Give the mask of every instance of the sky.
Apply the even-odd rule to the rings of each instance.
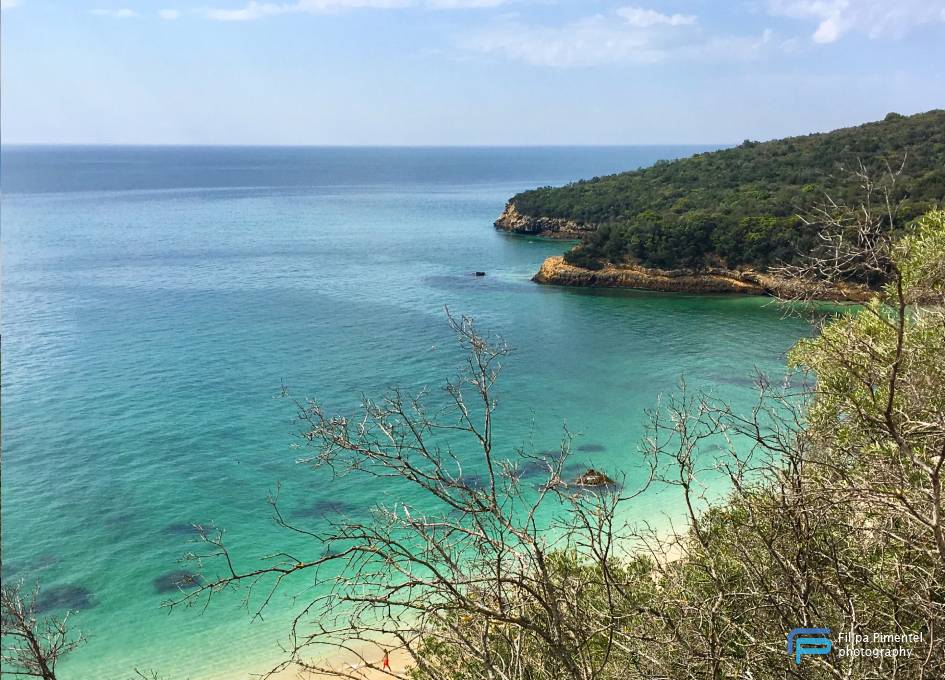
[[[271,2],[240,0],[2,0],[0,135],[3,143],[373,145],[723,144],[828,130],[878,119],[892,111],[908,114],[945,106],[945,0],[276,0]]]

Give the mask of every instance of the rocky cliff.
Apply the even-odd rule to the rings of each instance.
[[[533,217],[519,213],[513,202],[508,202],[502,214],[495,222],[496,229],[512,233],[562,239],[579,239],[583,233],[596,229],[596,225],[588,224],[583,224],[570,220],[560,218],[540,217]]]
[[[870,298],[871,292],[863,286],[849,285],[815,290],[797,282],[753,271],[739,271],[723,269],[687,270],[662,270],[631,266],[621,267],[608,266],[597,270],[584,269],[565,263],[563,256],[554,256],[545,260],[539,271],[533,278],[537,283],[566,286],[632,288],[668,292],[724,294],[770,295],[789,299],[808,297],[829,301],[864,301]]]

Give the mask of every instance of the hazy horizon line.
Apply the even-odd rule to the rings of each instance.
[[[31,147],[118,148],[289,148],[384,149],[455,149],[538,148],[614,148],[637,147],[682,147],[701,146],[718,148],[737,145],[742,142],[658,142],[636,143],[564,143],[542,144],[316,144],[232,143],[121,143],[70,142],[0,142],[0,148]]]

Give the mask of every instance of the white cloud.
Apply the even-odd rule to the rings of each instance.
[[[505,4],[511,0],[298,0],[292,3],[259,2],[252,0],[241,8],[233,9],[212,8],[204,10],[205,17],[220,21],[249,21],[277,15],[305,13],[319,13],[349,9],[392,9],[410,7],[425,7],[431,9],[455,9],[495,7]]]
[[[496,54],[513,60],[547,66],[580,66],[619,62],[650,63],[661,61],[664,56],[663,50],[653,44],[644,33],[619,26],[613,19],[599,15],[590,17],[559,27],[528,25],[516,22],[505,22],[474,35],[462,43],[465,48],[488,54]]]
[[[617,14],[625,19],[630,25],[643,28],[658,25],[680,26],[685,25],[691,25],[696,23],[697,18],[692,15],[684,15],[680,14],[666,15],[651,9],[647,9],[636,7],[625,7],[617,10]]]
[[[421,4],[433,9],[468,9],[497,7],[506,4],[510,0],[427,0]]]
[[[769,12],[775,15],[817,21],[817,26],[811,37],[816,43],[833,43],[849,32],[862,33],[871,38],[901,38],[914,28],[924,25],[945,21],[945,0],[768,0]]]
[[[174,20],[178,19],[181,15],[180,11],[176,9],[162,9],[158,11],[158,15],[161,19],[168,20]]]
[[[209,9],[205,10],[207,18],[222,21],[243,21],[256,19],[266,16],[279,13],[277,10],[279,6],[271,4],[262,5],[252,2],[244,8],[231,10],[221,9]]]
[[[94,9],[90,12],[96,16],[100,16],[116,18],[131,18],[139,16],[134,10],[127,8],[123,8],[119,9]]]
[[[747,59],[757,55],[772,38],[771,32],[766,30],[761,36],[731,36],[707,37],[697,25],[696,17],[654,14],[663,19],[654,19],[652,15],[618,10],[616,15],[594,15],[562,26],[538,26],[507,20],[472,35],[459,43],[466,49],[542,66],[584,66],[619,63],[632,64],[650,64],[673,60],[700,59]]]

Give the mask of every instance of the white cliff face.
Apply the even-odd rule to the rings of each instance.
[[[541,236],[553,238],[570,239],[580,238],[582,234],[596,230],[596,224],[583,224],[562,218],[536,217],[521,214],[512,202],[508,202],[502,215],[494,222],[496,229],[512,233]]]

